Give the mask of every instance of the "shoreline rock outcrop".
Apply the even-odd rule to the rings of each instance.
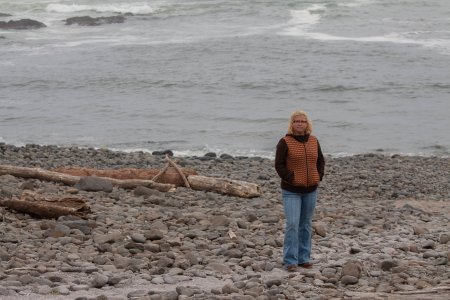
[[[105,24],[122,23],[126,20],[125,16],[121,15],[116,15],[118,16],[98,17],[83,16],[73,17],[69,18],[65,20],[65,25],[71,25],[75,24],[81,26],[97,26]]]
[[[3,21],[0,21],[0,29],[9,30],[18,30],[37,29],[47,27],[44,23],[35,20],[29,19],[21,19],[19,20],[11,20],[7,22]]]

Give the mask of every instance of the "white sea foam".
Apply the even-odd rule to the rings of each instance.
[[[104,37],[106,38],[95,38],[79,40],[61,43],[62,44],[53,44],[52,46],[57,48],[62,47],[60,48],[69,47],[77,47],[82,46],[88,44],[104,44],[108,45],[113,44],[119,44],[119,45],[123,44],[123,43],[122,39],[118,38],[108,38]]]
[[[66,13],[70,13],[92,11],[102,13],[108,12],[119,13],[147,14],[152,13],[157,10],[157,7],[150,5],[146,3],[138,2],[134,2],[136,3],[116,4],[78,5],[79,4],[49,4],[46,8],[47,12]]]
[[[430,48],[434,48],[440,50],[444,53],[450,54],[450,40],[442,39],[413,39],[405,37],[408,33],[391,33],[386,35],[378,36],[356,37],[337,36],[324,33],[316,32],[307,32],[301,29],[294,30],[293,29],[288,32],[284,32],[283,35],[297,36],[307,38],[318,40],[327,41],[349,41],[369,43],[384,43],[407,44],[413,44],[421,46]]]
[[[135,36],[120,36],[122,37],[112,38],[105,37],[103,38],[98,38],[84,39],[73,41],[55,44],[50,46],[57,48],[61,48],[68,47],[66,48],[76,47],[93,44],[100,46],[103,45],[106,47],[112,46],[131,45],[154,45],[177,44],[185,44],[195,42],[203,39],[200,38],[168,38],[164,40],[156,40],[152,38]]]
[[[349,7],[359,7],[373,3],[373,0],[357,0],[355,1],[339,3],[337,4],[338,6]]]
[[[282,31],[286,35],[297,35],[295,34],[306,32],[319,22],[321,17],[320,12],[326,9],[325,5],[314,4],[303,10],[290,10],[291,18],[288,22],[288,26]]]
[[[23,147],[27,144],[26,143],[16,140],[11,140],[3,139],[5,138],[0,136],[0,143],[4,143],[9,145],[13,145],[19,147]]]

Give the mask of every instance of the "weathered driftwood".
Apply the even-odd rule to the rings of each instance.
[[[24,191],[20,199],[16,198],[5,200],[1,202],[2,205],[9,208],[17,211],[48,218],[57,218],[64,215],[75,215],[83,218],[90,212],[90,208],[82,198],[73,196],[46,196]]]
[[[157,169],[140,169],[132,168],[110,169],[98,169],[74,167],[66,168],[63,167],[54,169],[52,171],[63,173],[76,176],[94,176],[112,178],[124,180],[133,179],[151,180],[154,182],[170,184],[174,184],[176,186],[185,186],[184,180],[180,173],[180,171],[185,175],[198,175],[194,169],[187,168],[178,169],[168,163],[161,171]]]
[[[145,170],[135,169],[101,170],[82,168],[60,168],[58,172],[35,168],[18,167],[5,165],[0,165],[0,175],[10,174],[17,177],[30,178],[35,178],[48,181],[60,182],[69,185],[74,185],[80,180],[81,176],[72,175],[69,173],[85,176],[95,175],[104,179],[108,180],[114,185],[123,188],[134,188],[138,186],[144,186],[166,192],[177,186],[187,186],[195,190],[209,191],[245,198],[257,197],[261,195],[260,187],[256,184],[248,182],[223,178],[216,178],[197,175],[193,175],[181,176],[180,172],[184,175],[189,174],[187,170],[168,166],[167,170],[174,169],[176,173],[176,177],[172,177],[176,184],[168,184],[158,183],[152,180],[139,179],[117,179],[108,176],[128,176],[128,178],[133,178],[134,174],[139,174],[140,171],[145,172]],[[166,171],[161,176],[159,171],[149,178],[165,176]],[[186,180],[187,184],[183,182]]]
[[[28,178],[34,178],[47,181],[59,182],[63,183],[67,185],[74,185],[80,180],[80,176],[71,175],[63,173],[45,170],[40,168],[33,168],[21,167],[6,165],[0,165],[0,175],[4,175],[9,174],[17,177]],[[114,185],[123,188],[134,188],[138,186],[143,186],[161,191],[166,192],[170,190],[176,186],[172,184],[168,184],[158,183],[151,180],[135,179],[124,179],[124,180],[106,177],[102,177],[102,178],[110,181]]]
[[[236,196],[240,197],[247,198],[257,197],[261,195],[260,187],[256,184],[248,182],[236,180],[232,180],[224,178],[215,178],[203,176],[195,175],[190,175],[186,177],[192,189],[196,190],[209,191]]]

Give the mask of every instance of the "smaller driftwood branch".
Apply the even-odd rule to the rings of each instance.
[[[191,188],[189,183],[186,177],[181,169],[174,161],[170,159],[168,155],[166,155],[165,159],[167,160],[169,164],[173,166],[180,175],[182,178],[186,188]]]
[[[171,164],[167,162],[165,166],[160,170],[158,174],[155,175],[152,179],[152,181],[157,182],[160,177],[164,174],[169,167],[170,165]]]
[[[435,294],[446,293],[446,295],[449,290],[450,292],[450,286],[440,286],[442,287],[438,287],[430,289],[425,290],[413,291],[406,291],[394,292],[394,294],[409,295],[431,294]]]

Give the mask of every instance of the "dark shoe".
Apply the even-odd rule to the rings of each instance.
[[[286,268],[288,272],[294,272],[298,271],[298,269],[297,265],[288,265]]]
[[[310,269],[314,266],[312,265],[314,264],[307,262],[306,263],[298,264],[298,266],[306,269]]]

